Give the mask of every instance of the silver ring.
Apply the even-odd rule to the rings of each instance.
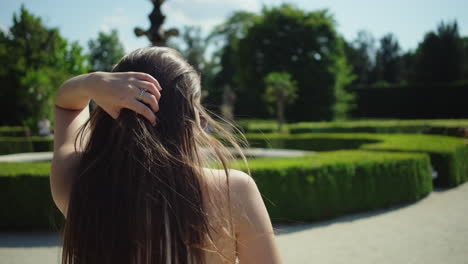
[[[145,89],[141,89],[139,96],[139,100],[143,101],[143,97],[147,90]]]

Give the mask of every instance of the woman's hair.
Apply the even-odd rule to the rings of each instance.
[[[209,194],[202,168],[221,165],[228,177],[229,162],[233,157],[220,140],[236,149],[243,156],[237,138],[212,119],[200,103],[201,91],[200,76],[183,58],[178,52],[169,48],[153,47],[139,49],[125,56],[114,68],[113,72],[145,72],[156,78],[163,89],[155,126],[142,116],[125,108],[115,120],[99,107],[94,110],[89,120],[81,129],[76,142],[84,142],[85,131],[89,131],[89,140],[82,150],[77,176],[74,180],[65,224],[62,263],[66,264],[171,263],[204,263],[204,252],[212,240],[213,232],[218,232],[211,224],[207,213],[205,196],[217,199],[227,194],[211,188]],[[203,126],[208,126],[216,132],[216,138],[204,131]],[[225,221],[232,226],[230,209]],[[230,177],[226,178],[228,186]]]

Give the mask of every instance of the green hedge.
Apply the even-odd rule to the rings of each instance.
[[[372,120],[352,121],[330,122],[305,122],[290,124],[288,125],[290,134],[309,133],[427,133],[445,135],[455,135],[462,136],[461,128],[468,128],[468,119],[444,119],[438,120],[432,119],[434,120]]]
[[[29,138],[25,137],[0,137],[0,155],[10,154],[17,153],[33,152],[33,146],[32,142]]]
[[[315,220],[349,213],[386,207],[419,199],[433,190],[429,159],[427,155],[415,153],[388,153],[357,151],[338,151],[336,152],[326,152],[316,155],[297,158],[270,158],[254,159],[249,162],[252,173],[263,195],[272,219],[277,222],[302,220],[301,221]],[[10,230],[57,229],[63,219],[52,201],[49,182],[50,163],[20,163],[0,163],[0,199],[2,206],[0,213],[0,230]]]
[[[31,139],[33,146],[33,151],[36,152],[46,152],[53,151],[53,138],[51,137],[44,137],[34,136],[36,137],[31,137]]]
[[[432,183],[431,168],[429,158],[426,154],[416,153],[388,153],[361,151],[339,151],[335,152],[325,152],[309,157],[282,159],[257,159],[250,161],[250,167],[254,178],[264,198],[270,215],[273,221],[277,222],[318,220],[350,213],[387,207],[418,200],[432,191]]]
[[[55,206],[51,197],[49,179],[50,163],[0,163],[0,201],[1,205],[0,216],[0,230],[20,230],[25,231],[39,229],[57,230],[57,228],[62,219],[58,210]]]
[[[468,181],[468,145],[461,139],[443,136],[421,135],[393,135],[389,137],[386,137],[384,141],[378,143],[362,145],[362,149],[370,150],[385,151],[425,152],[430,155],[432,166],[438,173],[438,177],[435,181],[435,185],[447,187],[456,186],[464,182]]]
[[[35,136],[33,137],[0,137],[0,155],[12,154],[14,153],[37,152],[42,152],[53,151],[53,138],[47,137],[43,137]]]
[[[277,134],[247,134],[246,136],[252,147],[283,148],[319,151],[325,151],[345,149],[358,149],[399,152],[420,152],[429,154],[433,168],[438,172],[438,177],[434,183],[438,186],[445,187],[456,186],[463,182],[468,181],[468,147],[463,139],[445,136],[429,135],[405,134],[372,134],[356,133],[352,134],[346,133],[328,134],[321,134],[316,133],[312,134],[281,135]]]
[[[276,120],[271,120],[251,119],[243,119],[235,122],[236,125],[241,129],[243,133],[273,133],[278,131],[278,125]]]
[[[22,137],[26,136],[27,130],[27,128],[26,127],[18,126],[0,126],[0,137]]]
[[[380,142],[379,138],[372,138],[373,135],[370,136],[366,134],[359,135],[353,134],[299,134],[295,135],[277,134],[246,134],[247,139],[251,147],[258,148],[269,148],[292,149],[319,151],[348,150],[357,149],[367,143],[375,143]]]

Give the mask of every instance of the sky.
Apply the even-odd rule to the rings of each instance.
[[[200,26],[206,35],[214,26],[223,22],[235,10],[245,10],[259,13],[263,6],[273,6],[286,2],[295,4],[299,8],[309,11],[327,8],[334,16],[338,24],[338,32],[348,40],[354,40],[359,30],[368,30],[377,39],[390,32],[396,35],[403,50],[415,49],[428,31],[434,30],[441,21],[450,21],[457,20],[461,36],[468,36],[468,0],[394,0],[390,1],[376,0],[291,0],[287,1],[273,0],[167,0],[163,5],[163,13],[167,16],[165,26],[166,30],[173,27],[181,28],[186,25],[195,25]],[[0,0],[0,30],[6,31],[11,25],[14,12],[17,14],[22,3],[32,14],[40,16],[48,27],[57,27],[65,38],[72,41],[79,41],[85,48],[90,39],[95,39],[100,31],[109,31],[114,28],[118,29],[120,38],[127,52],[149,45],[149,41],[144,38],[137,38],[132,31],[137,26],[147,30],[149,26],[149,21],[147,17],[152,9],[152,3],[148,0]]]

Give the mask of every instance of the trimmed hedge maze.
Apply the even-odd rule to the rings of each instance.
[[[351,121],[329,122],[302,122],[288,125],[289,129],[289,133],[293,134],[308,133],[385,133],[426,133],[444,135],[456,135],[461,132],[460,129],[464,128],[468,128],[468,119],[439,119],[441,120],[433,119],[431,120],[373,120]]]
[[[276,222],[305,221],[324,219],[350,213],[388,207],[399,204],[415,201],[423,197],[432,191],[432,177],[429,157],[425,154],[411,153],[388,153],[361,151],[335,151],[307,157],[283,159],[255,159],[249,162],[252,174],[263,196],[272,220]]]
[[[420,199],[432,191],[433,185],[446,187],[458,185],[468,180],[468,147],[463,138],[443,136],[404,134],[335,133],[309,134],[245,134],[252,147],[279,148],[319,151],[318,154],[292,158],[265,158],[251,159],[249,163],[252,174],[265,198],[265,202],[273,221],[277,222],[300,221],[310,221],[338,216],[349,213],[377,209],[414,201]],[[50,163],[0,163],[0,201],[3,205],[0,211],[0,229],[12,230],[48,229],[58,226],[50,223],[60,223],[62,218],[53,204],[50,192],[49,181]],[[10,151],[43,149],[50,150],[52,146],[51,139],[31,137],[29,141],[23,138],[2,137],[3,142],[15,142],[16,149]],[[433,183],[432,176],[433,168],[439,175]],[[242,169],[242,165],[236,164],[238,168]]]
[[[291,134],[314,133],[419,133],[423,133],[443,135],[459,136],[463,137],[468,130],[468,119],[440,119],[418,120],[404,120],[391,119],[387,120],[368,120],[346,121],[322,122],[305,122],[293,123],[285,125],[285,129]],[[238,126],[246,133],[270,133],[277,132],[277,122],[273,120],[253,120],[245,119],[237,122]]]
[[[252,147],[279,148],[297,149],[317,151],[329,151],[343,149],[358,149],[370,151],[403,152],[410,152],[425,153],[430,157],[432,166],[439,175],[433,184],[442,187],[450,187],[458,185],[468,180],[468,146],[463,139],[445,136],[409,134],[363,134],[365,133],[343,134],[338,133],[334,134],[325,133],[321,134],[299,134],[291,135],[269,134],[247,134],[246,136]]]
[[[52,199],[49,181],[50,167],[50,163],[0,163],[0,201],[2,205],[0,212],[0,230],[18,230],[27,231],[37,229],[57,230],[57,228],[61,222],[62,218]]]
[[[42,152],[53,151],[53,139],[50,137],[44,137],[34,136],[32,137],[0,137],[0,155],[12,154],[16,153],[37,152]]]
[[[309,221],[332,217],[348,213],[375,209],[418,200],[432,191],[432,181],[430,163],[427,155],[416,153],[388,153],[361,151],[335,151],[297,158],[271,158],[253,159],[249,163],[253,176],[265,198],[265,203],[274,222]],[[0,199],[3,205],[0,211],[0,229],[17,229],[21,230],[42,229],[55,229],[62,219],[51,198],[49,182],[50,163],[0,163]]]

